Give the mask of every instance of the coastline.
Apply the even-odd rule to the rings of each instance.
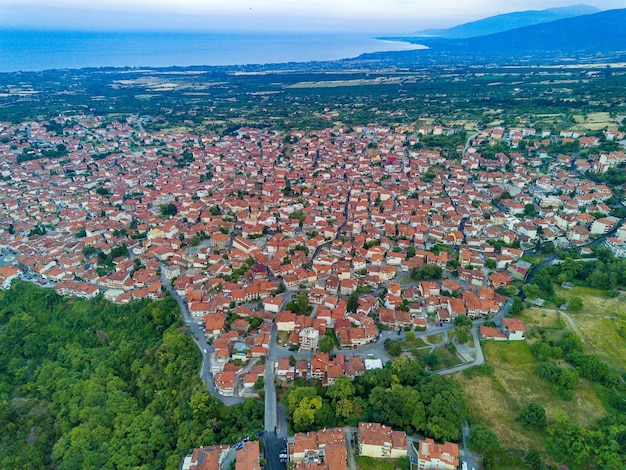
[[[71,69],[113,67],[191,67],[196,66],[217,67],[333,61],[354,58],[363,54],[424,49],[424,45],[412,43],[404,38],[385,38],[362,34],[262,33],[235,34],[225,33],[86,32],[68,31],[46,31],[0,30],[0,73],[35,72],[56,69]]]

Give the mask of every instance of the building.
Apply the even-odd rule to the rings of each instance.
[[[319,341],[320,334],[318,330],[312,327],[308,327],[302,329],[299,333],[299,344],[301,349],[306,350],[313,350],[317,349]]]
[[[419,441],[418,458],[418,469],[432,469],[455,470],[459,464],[458,452],[458,444],[446,442],[443,444],[436,444],[433,439],[427,438]]]
[[[259,441],[249,441],[244,443],[242,448],[237,450],[236,455],[236,459],[235,470],[261,470],[260,459],[260,452]]]
[[[185,457],[181,466],[181,470],[222,470],[222,464],[227,455],[229,450],[229,446],[207,446],[194,449],[193,453]]]
[[[293,441],[288,444],[289,461],[298,469],[335,470],[348,470],[347,451],[345,439],[345,431],[341,428],[334,429],[324,429],[316,432],[298,433],[294,435]]]
[[[3,289],[9,289],[13,280],[19,278],[22,274],[21,270],[17,267],[12,265],[7,265],[0,268],[0,282]]]
[[[517,318],[502,318],[502,329],[504,334],[506,334],[509,340],[525,340],[525,326],[521,319]]]
[[[407,455],[407,442],[406,433],[402,431],[395,431],[391,428],[377,423],[359,423],[358,432],[359,451],[360,455],[376,458],[399,458]]]

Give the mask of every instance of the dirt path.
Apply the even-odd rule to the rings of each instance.
[[[557,309],[557,316],[561,317],[562,316],[566,321],[572,330],[580,337],[582,342],[595,354],[596,353],[593,347],[586,338],[582,332],[571,317],[566,313]]]

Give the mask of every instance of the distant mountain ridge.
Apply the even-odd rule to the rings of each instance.
[[[533,52],[543,51],[557,53],[567,53],[584,52],[588,53],[626,51],[626,9],[615,9],[588,15],[574,17],[537,25],[528,26],[494,34],[466,39],[433,41],[431,45],[434,49],[455,50],[462,49],[476,53],[496,52],[500,53],[505,52],[519,56]]]
[[[430,29],[417,32],[416,35],[422,36],[460,39],[488,35],[528,26],[536,25],[579,16],[592,14],[600,12],[598,8],[584,4],[580,4],[566,7],[524,11],[498,15],[467,23],[446,29]]]

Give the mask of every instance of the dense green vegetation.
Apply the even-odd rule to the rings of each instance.
[[[197,375],[200,365],[200,354],[190,337],[182,332],[178,309],[174,300],[132,302],[124,306],[115,305],[99,297],[90,301],[60,297],[56,293],[21,282],[0,294],[0,468],[112,469],[117,468],[177,468],[183,455],[194,447],[222,442],[232,443],[263,427],[263,405],[253,400],[228,408],[209,394]]]
[[[427,374],[419,361],[410,361],[404,356],[392,362],[388,362],[383,369],[369,371],[352,381],[346,377],[339,378],[328,388],[316,387],[305,384],[297,384],[284,394],[282,400],[294,431],[298,432],[334,426],[355,425],[360,421],[370,421],[382,423],[415,434],[425,434],[440,440],[451,440],[458,441],[461,437],[461,425],[469,413],[469,403],[456,379]]]
[[[590,287],[609,291],[610,295],[617,295],[617,290],[626,287],[626,259],[615,257],[608,248],[598,247],[593,250],[597,259],[580,261],[578,254],[565,251],[558,254],[563,258],[563,263],[542,267],[533,278],[531,283],[523,286],[523,290],[527,297],[533,298],[539,296],[546,299],[552,300],[555,294],[554,285],[555,281],[559,283],[569,282],[575,285]],[[555,299],[559,306],[559,299]]]

